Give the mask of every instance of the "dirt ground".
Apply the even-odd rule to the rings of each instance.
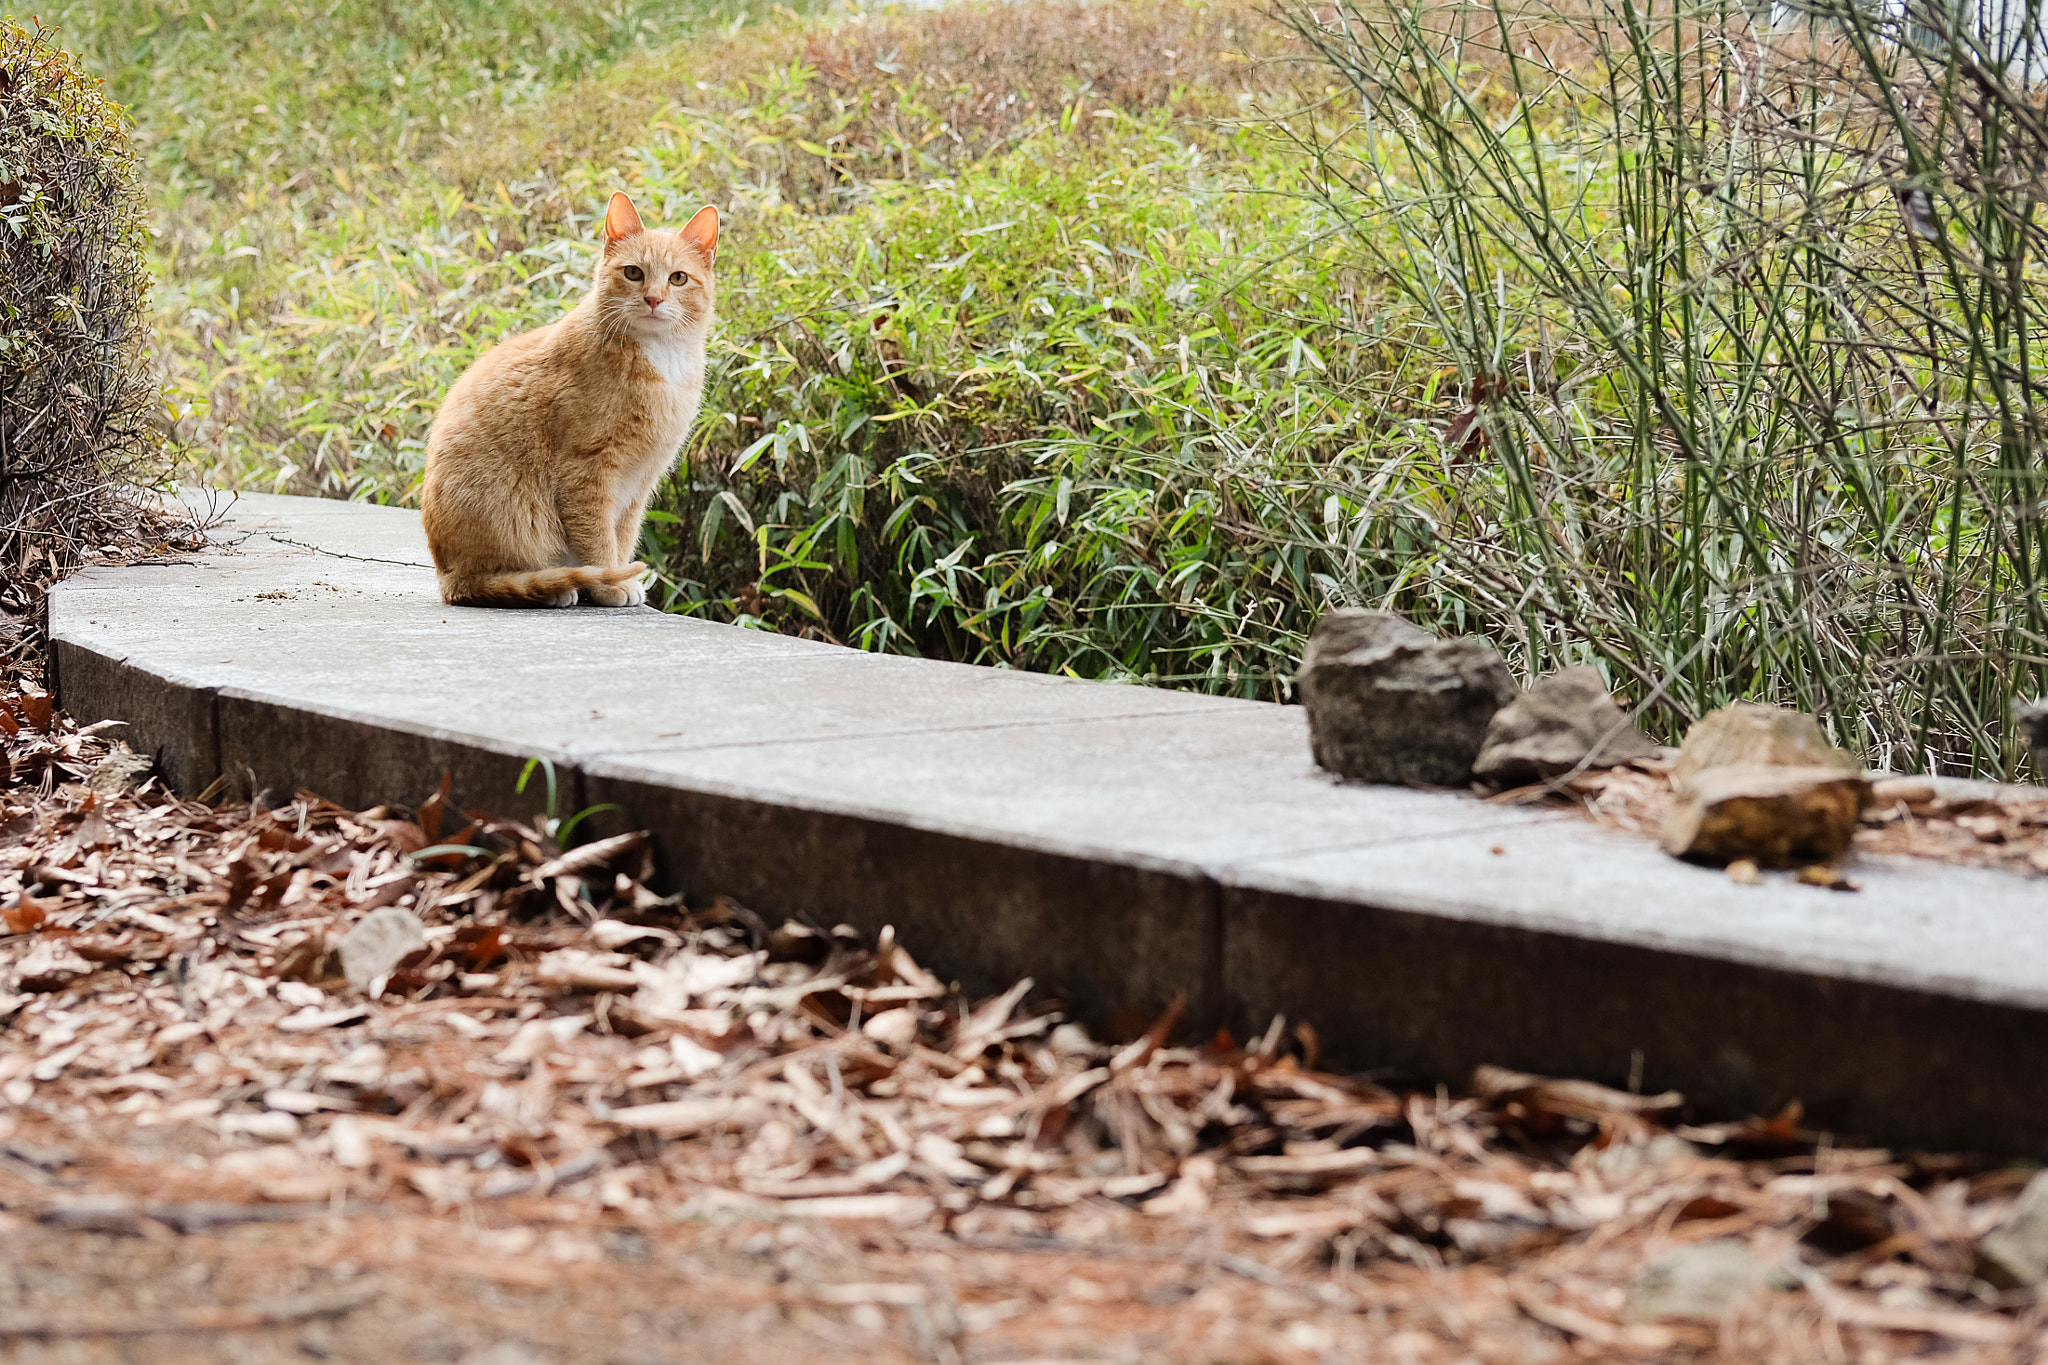
[[[186,1236],[51,1231],[16,1219],[9,1225],[10,1330],[33,1318],[53,1330],[34,1336],[14,1331],[6,1358],[22,1362],[488,1362],[493,1365],[588,1362],[1026,1361],[1266,1361],[1429,1358],[1401,1348],[1397,1331],[1372,1329],[1371,1308],[1395,1287],[1378,1279],[1348,1293],[1323,1280],[1262,1279],[1225,1267],[1230,1257],[1193,1241],[1165,1247],[1107,1243],[1011,1249],[940,1231],[712,1216],[655,1225],[603,1213],[588,1199],[521,1200],[477,1214],[320,1215],[283,1226],[248,1226]],[[1557,1344],[1531,1339],[1529,1359],[1559,1358]],[[1395,1299],[1429,1292],[1418,1274]]]

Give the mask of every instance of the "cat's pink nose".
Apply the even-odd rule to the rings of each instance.
[[[653,297],[645,297],[645,301],[651,309],[658,309],[662,301],[659,297]]]

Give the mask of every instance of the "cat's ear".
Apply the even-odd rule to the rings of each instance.
[[[697,212],[681,230],[680,235],[684,241],[699,252],[708,261],[714,259],[720,224],[719,212],[715,207],[706,205]]]
[[[624,192],[615,192],[610,200],[604,221],[604,238],[607,251],[622,239],[643,232],[643,224],[632,202]]]

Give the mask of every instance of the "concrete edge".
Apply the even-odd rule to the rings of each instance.
[[[1405,1075],[1462,1082],[1479,1061],[1619,1082],[1638,1069],[1654,1089],[1672,1083],[1714,1111],[1766,1111],[1797,1094],[1814,1124],[1904,1143],[2048,1152],[2048,1014],[2018,1002],[1989,1001],[1811,971],[1762,951],[1727,958],[1461,914],[1390,890],[1369,903],[1288,892],[1168,859],[1103,859],[833,808],[715,788],[667,786],[623,772],[622,756],[554,753],[560,814],[617,801],[626,815],[592,822],[653,830],[661,889],[731,896],[765,915],[850,923],[868,933],[894,923],[929,966],[979,992],[1000,988],[1026,972],[1067,993],[1079,1015],[1119,1036],[1184,995],[1192,1032],[1227,1025],[1246,1037],[1279,1013],[1316,1023],[1337,1066],[1387,1066]],[[124,719],[130,745],[155,757],[173,790],[195,793],[225,775],[231,797],[286,799],[303,787],[346,806],[424,799],[447,771],[455,803],[468,809],[530,819],[544,804],[536,785],[522,798],[512,790],[530,755],[408,724],[151,671],[72,639],[51,639],[52,676],[62,703],[81,721]],[[1641,1063],[1588,1040],[1640,1039]]]

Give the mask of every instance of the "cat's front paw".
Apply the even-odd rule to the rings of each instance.
[[[576,591],[572,590],[566,592],[554,594],[540,599],[540,605],[545,608],[563,608],[576,606],[578,595]]]
[[[598,605],[608,607],[623,607],[644,605],[646,598],[645,587],[636,580],[617,585],[597,585],[590,589],[592,598]]]

